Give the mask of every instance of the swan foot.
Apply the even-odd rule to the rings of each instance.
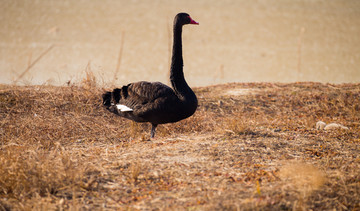
[[[151,133],[150,139],[153,139],[155,135],[155,131],[157,126],[157,124],[152,124]]]

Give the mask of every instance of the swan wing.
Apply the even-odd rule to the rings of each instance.
[[[177,97],[172,89],[164,84],[157,82],[150,82],[140,81],[142,82],[132,83],[124,86],[120,89],[116,89],[112,92],[114,103],[119,111],[124,112],[128,112],[133,111],[137,113],[137,115],[143,115],[151,111],[162,109],[168,103],[176,101]]]

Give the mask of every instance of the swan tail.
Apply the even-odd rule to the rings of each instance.
[[[134,111],[133,110],[133,109],[127,106],[120,103],[119,103],[122,99],[126,99],[128,96],[128,87],[129,85],[125,86],[121,87],[123,88],[116,88],[111,92],[105,92],[102,96],[103,100],[103,104],[105,107],[106,108],[112,110],[116,107],[119,111],[124,112]]]
[[[107,92],[103,94],[102,97],[103,101],[103,105],[108,109],[111,105],[112,92],[111,94],[111,92]]]
[[[114,102],[114,104],[118,104],[121,99],[126,99],[128,96],[128,88],[130,84],[125,86],[124,86],[121,88],[115,88],[112,93],[112,98]]]

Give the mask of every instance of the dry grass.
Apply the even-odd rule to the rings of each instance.
[[[228,84],[195,89],[201,106],[193,117],[175,124],[158,126],[157,140],[148,141],[150,127],[146,124],[138,124],[125,120],[105,111],[102,107],[100,97],[103,90],[97,86],[92,75],[88,74],[87,79],[80,84],[67,87],[37,86],[20,86],[0,85],[0,210],[58,210],[89,209],[93,210],[120,209],[139,210],[148,209],[224,210],[322,210],[334,208],[340,210],[360,208],[360,163],[358,158],[360,137],[360,84],[339,85],[312,83],[274,84],[266,83]],[[350,130],[319,131],[314,128],[317,120],[342,123]]]

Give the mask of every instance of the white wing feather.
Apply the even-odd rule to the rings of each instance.
[[[122,112],[129,112],[134,110],[126,106],[121,104],[117,104],[116,106],[118,110],[120,110]]]

